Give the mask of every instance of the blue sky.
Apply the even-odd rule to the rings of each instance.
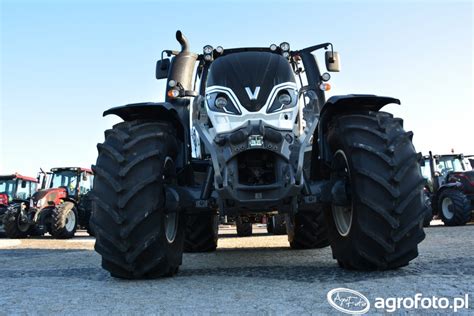
[[[163,83],[154,79],[155,63],[163,49],[178,49],[173,33],[180,28],[189,39],[193,50],[199,53],[205,44],[224,47],[261,46],[288,41],[295,49],[330,40],[341,54],[342,71],[332,76],[332,94],[367,93],[398,97],[403,106],[389,106],[385,109],[404,119],[406,129],[415,131],[414,141],[417,151],[449,152],[453,147],[456,151],[474,154],[472,131],[474,116],[473,93],[473,2],[390,1],[239,1],[23,1],[1,0],[1,39],[0,174],[18,172],[34,175],[40,169],[69,165],[88,166],[96,162],[96,143],[103,141],[103,131],[120,120],[113,117],[102,118],[102,112],[110,107],[135,102],[163,100]]]

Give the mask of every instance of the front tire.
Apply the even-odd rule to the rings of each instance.
[[[404,132],[401,120],[382,112],[368,112],[358,114],[346,115],[335,118],[329,126],[328,141],[334,155],[331,168],[331,180],[341,184],[332,188],[345,192],[347,199],[345,203],[333,203],[332,208],[326,211],[326,217],[333,256],[343,268],[362,270],[382,270],[398,268],[407,264],[418,255],[417,245],[424,239],[425,235],[422,228],[425,215],[425,208],[423,200],[423,185],[425,181],[421,176],[417,154],[411,142],[412,134]]]
[[[95,176],[92,194],[93,203],[92,222],[96,236],[95,250],[102,256],[102,267],[114,277],[129,279],[148,279],[175,275],[182,261],[184,234],[184,221],[177,209],[165,209],[166,184],[176,183],[176,169],[174,162],[177,156],[177,147],[176,134],[172,125],[165,122],[135,120],[117,124],[112,129],[105,132],[105,142],[98,145],[99,156],[93,169]]]
[[[464,225],[471,220],[471,214],[470,203],[466,196],[461,192],[457,190],[453,189],[446,189],[440,194],[438,207],[439,213],[443,222],[447,226],[459,226]]]
[[[54,238],[61,239],[68,239],[74,237],[78,224],[78,219],[77,208],[73,202],[63,202],[51,211],[51,234]]]
[[[26,215],[22,214],[21,205],[19,204],[17,205],[13,205],[9,207],[5,213],[4,222],[3,220],[5,235],[9,238],[16,239],[29,237],[27,236],[32,226],[27,222]]]

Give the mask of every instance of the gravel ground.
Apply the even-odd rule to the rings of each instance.
[[[179,274],[173,278],[144,281],[128,281],[113,279],[100,266],[100,256],[93,251],[94,239],[83,233],[71,240],[54,240],[49,237],[23,240],[0,239],[0,315],[21,314],[165,314],[294,314],[332,314],[336,312],[326,299],[327,292],[332,289],[342,287],[359,291],[373,303],[377,297],[413,297],[417,293],[422,293],[423,297],[437,296],[450,299],[468,294],[471,301],[474,290],[474,257],[473,242],[474,225],[450,228],[437,226],[426,229],[426,238],[420,247],[420,256],[408,266],[395,271],[366,273],[341,270],[332,258],[329,248],[314,250],[290,250],[285,236],[268,236],[263,228],[254,227],[254,237],[236,238],[234,228],[222,227],[218,250],[214,253],[194,254],[185,254]],[[396,313],[452,313],[452,310],[401,310]],[[473,305],[469,301],[469,309],[460,310],[460,314],[474,314]],[[387,312],[372,306],[370,314]]]

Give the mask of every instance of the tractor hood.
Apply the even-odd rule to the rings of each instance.
[[[53,206],[59,204],[61,199],[63,199],[67,197],[67,193],[65,188],[50,188],[52,189],[48,189],[40,190],[33,195],[32,198],[34,206],[38,208],[43,208],[49,205]]]
[[[468,179],[470,183],[474,183],[474,170],[469,171],[453,172],[452,171],[451,176],[453,176],[459,178],[459,177],[463,178],[467,178]]]
[[[213,87],[218,86],[231,89],[238,99],[241,105],[250,112],[257,112],[264,106],[270,96],[271,91],[277,85],[288,82],[295,82],[294,75],[289,63],[285,58],[278,54],[267,52],[240,52],[223,56],[216,59],[210,66],[206,83],[206,87]]]

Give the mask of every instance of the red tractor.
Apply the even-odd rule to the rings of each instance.
[[[427,179],[427,183],[425,187],[425,201],[429,211],[425,219],[425,226],[428,226],[433,216],[439,217],[447,226],[456,226],[463,225],[470,221],[474,207],[474,171],[465,156],[461,154],[433,155],[430,151],[429,155],[423,156],[421,163],[421,169],[423,176]]]
[[[6,212],[9,207],[21,207],[25,208],[29,202],[29,198],[36,192],[38,183],[37,179],[31,177],[27,177],[17,173],[10,175],[0,175],[0,235],[4,234],[3,220]]]
[[[93,174],[91,170],[86,168],[70,167],[54,168],[49,173],[41,172],[38,179],[42,178],[41,190],[36,192],[25,207],[12,207],[7,210],[4,221],[5,232],[8,237],[13,238],[22,238],[34,235],[42,235],[48,231],[53,237],[63,239],[73,237],[78,227],[83,227],[92,235],[91,229],[89,223],[91,212],[89,192],[92,188],[93,178]]]

